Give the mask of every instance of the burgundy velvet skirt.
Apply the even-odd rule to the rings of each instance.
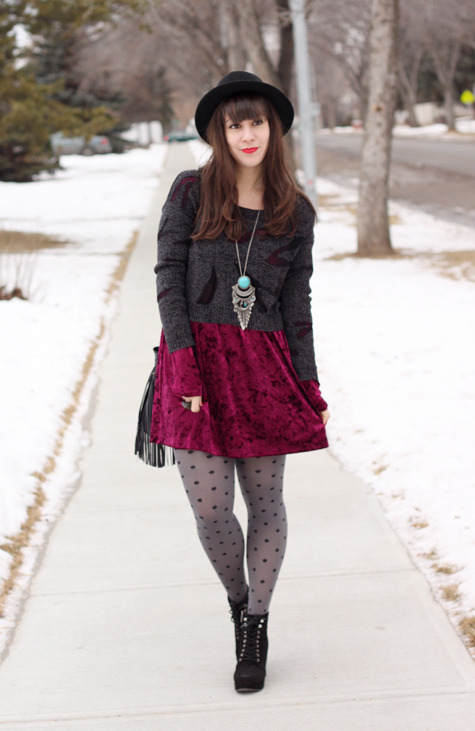
[[[201,379],[203,406],[199,414],[183,408],[180,394],[173,392],[174,374],[172,360],[162,331],[157,368],[152,423],[152,441],[175,448],[199,450],[210,454],[233,457],[253,457],[295,453],[321,449],[328,446],[325,429],[320,413],[326,406],[316,382],[300,381],[292,365],[287,341],[283,331],[269,332],[242,330],[239,326],[191,322],[191,326],[195,342],[194,354]]]

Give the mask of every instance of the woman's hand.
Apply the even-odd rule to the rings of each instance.
[[[328,409],[321,412],[320,411],[320,415],[323,421],[324,427],[327,424],[330,417],[330,413],[328,410]]]
[[[199,413],[202,406],[202,397],[200,396],[195,396],[193,397],[182,397],[182,400],[186,402],[191,404],[190,410],[194,413]]]

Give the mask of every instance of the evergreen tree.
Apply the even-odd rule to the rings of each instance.
[[[19,69],[15,43],[15,34],[14,30],[17,16],[24,8],[24,2],[14,2],[9,7],[10,12],[3,11],[0,16],[0,179],[17,181],[30,180],[32,176],[41,170],[53,169],[55,164],[46,153],[49,141],[44,125],[44,113],[50,114],[54,110],[48,108],[43,89],[32,83],[23,69]]]
[[[53,171],[59,164],[51,155],[50,134],[57,131],[72,135],[82,135],[89,137],[100,131],[106,131],[116,126],[116,119],[109,109],[100,105],[97,99],[79,97],[77,82],[74,77],[71,55],[74,37],[78,28],[88,23],[97,24],[126,7],[136,9],[140,6],[138,0],[125,0],[121,2],[78,0],[74,3],[57,0],[11,0],[0,7],[0,180],[23,182],[30,180],[41,171]],[[27,60],[27,53],[16,48],[15,28],[21,24],[34,38],[33,53]],[[48,49],[48,53],[35,53],[35,48]]]

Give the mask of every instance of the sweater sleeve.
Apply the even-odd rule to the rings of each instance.
[[[328,409],[328,405],[321,394],[318,382],[315,380],[305,380],[301,382],[304,389],[307,395],[317,411],[321,412]]]
[[[170,354],[172,380],[171,384],[171,389],[178,397],[202,395],[202,384],[196,361],[193,347],[188,347],[177,350]]]
[[[161,320],[168,348],[171,353],[179,349],[194,346],[194,341],[189,322],[186,297],[186,282],[189,248],[191,244],[191,236],[194,226],[197,206],[198,175],[196,171],[185,171],[178,176],[172,186],[162,212],[157,240],[157,263],[155,267],[157,290],[157,298]]]
[[[296,234],[298,241],[297,253],[291,264],[283,285],[280,296],[280,300],[284,329],[289,346],[292,363],[301,381],[312,380],[318,381],[318,375],[315,361],[311,304],[311,291],[309,282],[313,272],[312,250],[314,239],[313,229],[316,217],[305,202],[305,211]]]

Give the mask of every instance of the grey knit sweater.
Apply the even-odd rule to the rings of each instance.
[[[192,170],[183,172],[174,181],[163,210],[158,233],[158,257],[155,272],[157,276],[157,298],[166,341],[170,352],[195,345],[189,322],[195,322],[240,325],[232,303],[232,287],[240,276],[235,245],[224,233],[214,240],[200,240],[194,243],[190,239],[199,205],[200,187],[200,171]],[[293,365],[301,380],[318,380],[314,354],[309,280],[313,271],[312,256],[314,213],[306,201],[299,195],[297,205],[297,229],[294,236],[271,237],[264,234],[259,224],[252,244],[246,273],[256,289],[256,301],[247,328],[262,331],[284,331],[288,341]],[[248,234],[238,244],[243,267],[257,213],[253,210],[241,208],[242,215],[248,224]]]

